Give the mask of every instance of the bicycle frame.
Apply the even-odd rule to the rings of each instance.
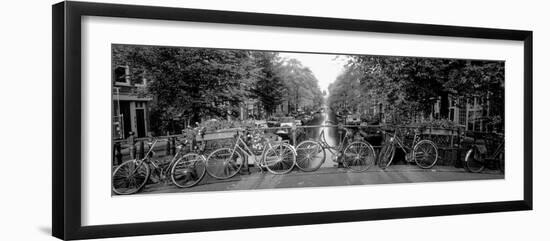
[[[402,139],[398,136],[397,137],[397,132],[396,130],[390,138],[390,142],[393,143],[397,143],[397,146],[402,149],[405,153],[409,153],[417,142],[419,138],[417,133],[414,134],[413,141],[411,145],[412,146],[409,146],[405,145]],[[385,133],[387,133],[386,131]]]
[[[485,158],[489,160],[494,160],[498,159],[498,155],[502,153],[504,148],[504,142],[500,142],[498,145],[490,154],[488,153],[485,154]],[[477,148],[476,145],[473,145],[473,148]]]
[[[132,194],[137,192],[146,186],[147,182],[152,179],[156,183],[166,183],[171,181],[179,187],[190,187],[196,185],[204,176],[206,170],[204,168],[200,173],[194,171],[196,160],[189,161],[181,158],[186,156],[183,146],[187,143],[181,144],[177,146],[177,152],[172,156],[163,160],[155,159],[152,158],[154,152],[153,150],[158,141],[156,138],[154,142],[149,142],[149,149],[143,158],[137,159],[133,159],[126,161],[114,169],[112,175],[112,190],[117,194]],[[184,166],[183,172],[184,182],[183,184],[176,181],[175,176],[176,164],[181,160],[183,164],[191,163],[193,170],[189,171],[190,167]],[[189,179],[187,178],[194,174],[196,175],[190,184],[188,184]],[[118,189],[120,183],[121,185],[122,190]],[[133,175],[140,174],[139,178]]]
[[[138,160],[137,158],[136,161],[137,162],[138,162],[137,168],[133,171],[136,171],[139,167],[145,163],[149,165],[152,165],[149,163],[152,163],[149,159],[151,153],[154,147],[158,141],[159,140],[155,140],[150,146],[149,150],[147,152],[144,156],[144,157]]]
[[[349,139],[349,131],[345,129],[346,133],[340,140],[338,144],[338,146],[333,146],[329,145],[327,141],[324,133],[324,128],[320,133],[318,138],[322,148],[329,150],[329,152],[333,155],[340,152],[344,148],[344,144],[343,143]],[[334,152],[335,150],[336,152],[336,153]]]
[[[232,150],[232,155],[238,149],[242,152],[243,152],[249,156],[253,156],[254,158],[255,164],[257,163],[261,163],[262,158],[267,150],[272,147],[272,146],[271,142],[267,141],[267,145],[265,145],[260,155],[256,155],[254,153],[249,147],[247,143],[242,139],[242,135],[243,134],[239,133],[236,139],[235,145],[234,146]],[[259,156],[260,159],[258,159],[258,156]]]
[[[160,170],[159,174],[159,178],[163,180],[167,179],[167,172],[169,172],[170,171],[172,166],[179,157],[183,156],[183,147],[179,148],[175,155],[171,158],[169,163],[167,167],[163,168],[154,161],[150,159],[150,155],[153,151],[154,146],[159,142],[156,138],[155,141],[151,144],[149,149],[148,151],[143,158],[139,160],[140,162],[138,165],[138,167],[144,163],[145,163],[151,166],[151,175],[154,171],[158,171]]]

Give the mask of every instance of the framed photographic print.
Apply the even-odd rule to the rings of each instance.
[[[53,12],[53,236],[63,239],[78,239],[236,229],[525,210],[532,210],[532,31],[527,31],[237,12],[79,2],[55,3]]]

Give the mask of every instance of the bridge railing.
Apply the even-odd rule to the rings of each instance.
[[[316,139],[320,129],[325,128],[338,130],[338,141],[344,133],[342,129],[347,129],[353,131],[371,144],[378,151],[385,142],[386,137],[381,130],[395,129],[399,128],[408,129],[419,129],[419,126],[393,125],[343,125],[327,124],[325,125],[312,125],[269,127],[261,127],[251,128],[266,132],[276,134],[288,139],[291,145],[295,145],[307,139]],[[196,135],[191,137],[187,134],[179,134],[160,136],[154,137],[159,140],[154,149],[157,155],[164,156],[176,155],[176,146],[184,139],[193,139],[184,148],[191,150],[200,145],[208,151],[231,144],[238,131],[245,130],[242,128],[232,128],[206,132],[202,135]],[[460,160],[464,148],[461,145],[462,136],[465,135],[461,128],[421,128],[421,134],[425,139],[429,139],[435,142],[442,153],[441,156],[445,164],[454,164],[456,167],[462,165]],[[118,165],[124,160],[143,157],[149,147],[145,144],[150,141],[150,137],[135,138],[131,136],[125,139],[112,141],[113,152],[112,159],[113,165]]]

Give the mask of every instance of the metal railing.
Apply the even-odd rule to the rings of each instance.
[[[328,125],[313,125],[293,126],[271,127],[235,128],[205,132],[200,136],[192,136],[193,141],[189,142],[188,146],[189,150],[194,150],[195,146],[202,142],[215,141],[234,138],[234,135],[219,135],[224,138],[217,139],[215,138],[204,138],[205,136],[226,133],[237,134],[238,131],[251,130],[260,130],[270,132],[280,130],[287,130],[290,144],[296,146],[302,137],[299,130],[305,130],[317,128],[335,128],[339,130],[346,129],[358,130],[363,138],[367,138],[370,136],[381,136],[380,143],[371,143],[375,149],[379,149],[385,141],[386,136],[379,130],[397,129],[401,128],[406,129],[419,129],[419,126],[405,125],[338,125],[330,124]],[[125,157],[130,159],[143,157],[146,150],[145,143],[152,139],[148,137],[135,138],[131,137],[120,140],[113,140],[113,164],[116,165],[121,163]],[[455,161],[459,164],[461,153],[461,143],[464,132],[461,127],[453,128],[442,128],[428,127],[423,129],[427,139],[442,138],[447,138],[446,145],[441,145],[442,142],[437,143],[440,150],[457,150],[457,157]],[[165,155],[175,155],[176,149],[179,140],[191,138],[188,134],[175,134],[155,137],[165,144],[159,143],[154,151],[163,153]],[[441,135],[433,130],[447,129],[447,135]],[[317,136],[306,133],[310,135],[308,139],[313,139]],[[375,130],[374,132],[364,131],[367,129]],[[341,131],[339,135],[344,134]]]

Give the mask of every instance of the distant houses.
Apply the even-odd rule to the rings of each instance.
[[[426,122],[436,120],[448,120],[464,128],[462,130],[480,132],[503,132],[503,123],[497,123],[491,122],[490,110],[491,104],[486,96],[476,96],[472,97],[456,96],[449,95],[447,99],[446,107],[442,103],[441,97],[433,100],[432,108],[428,115],[416,112],[410,113],[406,118],[405,122],[410,122],[415,123]],[[399,118],[398,114],[392,112],[391,108],[379,103],[377,104],[366,102],[359,113],[370,118],[379,120],[383,123],[396,122],[395,118]],[[448,108],[446,112],[442,111],[442,108]]]

